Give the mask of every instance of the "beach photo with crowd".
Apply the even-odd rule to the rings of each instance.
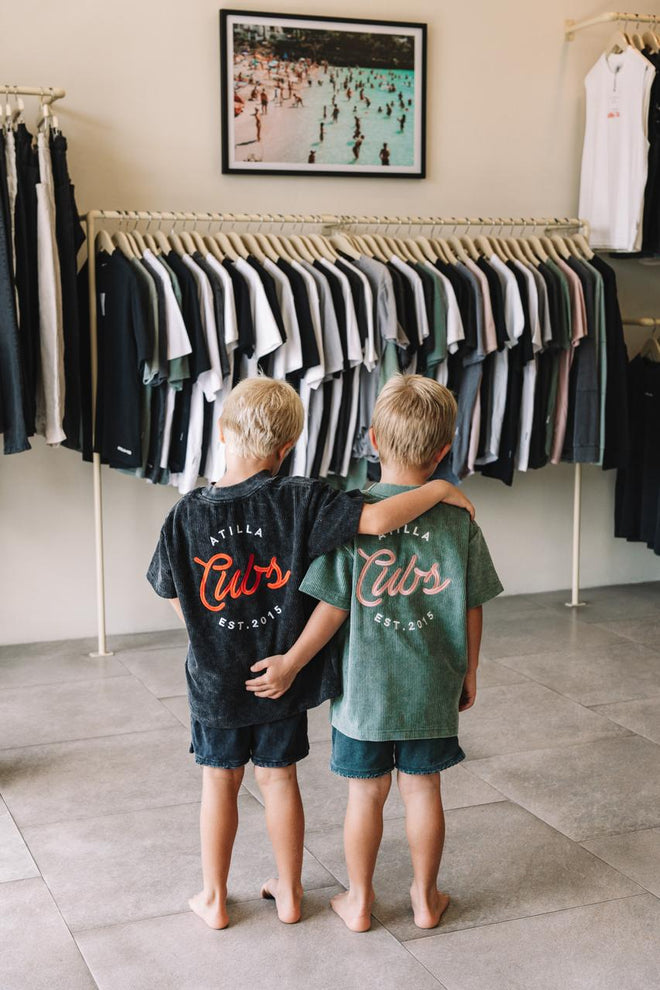
[[[294,165],[345,170],[367,166],[383,170],[414,167],[419,137],[419,98],[415,75],[415,35],[336,30],[250,22],[232,24],[231,44],[233,112],[230,132],[234,162],[281,166]]]

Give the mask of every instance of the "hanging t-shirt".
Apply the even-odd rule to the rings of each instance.
[[[647,136],[650,91],[655,77],[655,67],[635,48],[630,46],[620,53],[603,53],[585,78],[586,102],[586,121],[580,184],[579,215],[591,224],[591,242],[593,247],[631,252],[641,249],[644,194],[647,175],[649,146]]]
[[[180,500],[167,515],[146,577],[160,597],[179,600],[190,639],[186,668],[191,715],[204,724],[230,728],[272,722],[306,710],[337,694],[340,688],[337,666],[331,651],[321,653],[299,673],[290,689],[278,700],[259,698],[244,688],[252,664],[258,659],[288,651],[302,631],[315,605],[297,589],[313,558],[354,537],[364,502],[361,494],[336,492],[321,482],[306,479],[274,477],[264,470],[236,486],[199,488]]]
[[[97,273],[98,338],[99,374],[96,410],[96,449],[100,454],[102,462],[114,467],[133,469],[142,466],[142,436],[141,397],[144,365],[151,351],[151,343],[148,337],[147,324],[139,293],[135,274],[129,262],[118,249],[111,254],[101,251],[96,257]]]
[[[436,738],[458,734],[458,704],[467,667],[466,612],[498,595],[502,589],[480,529],[464,511],[441,503],[400,530],[378,537],[355,537],[352,542],[314,561],[301,585],[301,592],[350,612],[342,659],[343,694],[332,703],[331,720],[334,727],[351,738],[375,741],[397,739]],[[408,489],[403,486],[377,484],[367,494],[367,500],[378,500]]]

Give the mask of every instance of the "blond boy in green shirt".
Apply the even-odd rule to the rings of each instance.
[[[483,604],[503,590],[479,528],[463,510],[441,503],[408,525],[381,536],[356,536],[351,543],[313,561],[300,589],[320,601],[302,634],[288,653],[258,662],[251,670],[266,672],[246,685],[260,697],[276,698],[286,691],[298,673],[351,615],[342,653],[342,695],[332,701],[331,716],[333,740],[331,770],[350,779],[344,836],[350,888],[332,899],[332,907],[353,932],[369,930],[374,896],[372,881],[383,828],[383,809],[395,767],[406,812],[406,831],[411,853],[414,877],[410,893],[415,923],[423,930],[437,926],[450,901],[436,886],[444,839],[444,818],[440,787],[440,772],[465,758],[458,742],[458,712],[474,705]],[[396,376],[387,383],[374,408],[372,440],[380,455],[383,479],[366,493],[367,500],[379,500],[425,483],[450,448],[455,429],[456,403],[448,389],[419,375]]]

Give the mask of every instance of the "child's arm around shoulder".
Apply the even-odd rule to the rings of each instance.
[[[348,612],[320,600],[299,638],[285,654],[272,656],[260,660],[251,666],[251,672],[265,671],[262,675],[246,681],[246,689],[258,697],[269,698],[274,700],[282,696],[290,687],[299,671],[327,644],[346,619]]]
[[[365,503],[359,522],[358,533],[368,535],[381,535],[409,523],[441,502],[453,505],[467,510],[473,520],[475,515],[475,507],[458,488],[446,481],[434,480],[415,488],[372,503]]]

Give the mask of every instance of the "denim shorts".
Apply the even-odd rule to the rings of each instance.
[[[442,771],[462,761],[466,757],[456,737],[384,741],[364,741],[351,738],[332,727],[332,740],[331,771],[338,775],[350,778],[375,778],[389,773],[395,768],[407,774],[424,775]]]
[[[307,711],[273,722],[238,728],[223,728],[205,725],[191,718],[191,741],[190,752],[195,754],[195,763],[205,766],[229,769],[234,769],[244,765],[251,759],[256,766],[267,767],[285,767],[297,762],[309,754],[309,746],[307,728]]]

